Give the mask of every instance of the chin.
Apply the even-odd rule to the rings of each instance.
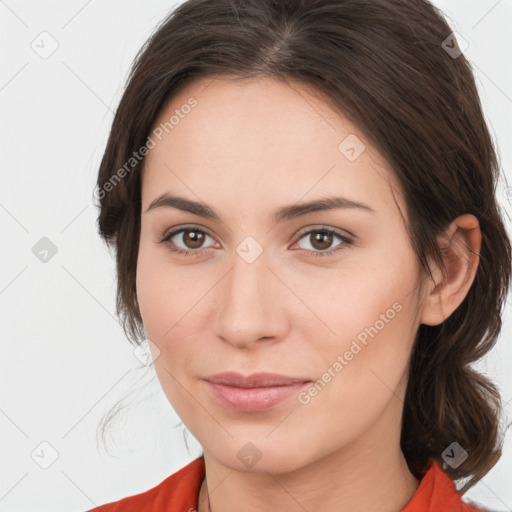
[[[302,450],[298,449],[293,444],[287,445],[281,442],[277,443],[264,438],[251,441],[248,436],[245,440],[231,440],[229,447],[219,449],[218,443],[213,451],[209,451],[205,449],[205,452],[215,458],[223,465],[235,471],[246,473],[270,473],[274,474],[289,473],[308,465],[316,459],[313,453],[309,454],[304,452],[304,444],[300,443]]]

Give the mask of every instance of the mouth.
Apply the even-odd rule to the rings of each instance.
[[[267,410],[295,395],[304,387],[312,381],[308,379],[291,377],[276,374],[260,373],[244,376],[235,372],[225,372],[210,376],[204,379],[209,390],[217,401],[224,407],[243,412],[255,412]]]

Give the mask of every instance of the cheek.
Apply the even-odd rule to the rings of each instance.
[[[156,338],[161,338],[178,320],[185,312],[186,303],[193,299],[194,287],[187,283],[187,279],[183,277],[184,271],[178,267],[172,268],[165,250],[161,247],[154,247],[148,240],[141,243],[138,256],[136,282],[137,298],[143,320],[149,337],[149,330]]]
[[[296,292],[324,324],[323,337],[331,345],[333,340],[346,340],[358,337],[363,342],[369,335],[368,330],[374,325],[379,332],[389,331],[392,324],[394,328],[411,314],[411,308],[417,305],[410,302],[416,297],[415,290],[418,285],[418,271],[412,251],[405,246],[400,250],[391,252],[384,248],[373,251],[361,251],[352,255],[336,269],[317,270],[309,276],[306,272],[296,282]],[[329,331],[332,337],[329,341]]]
[[[157,264],[152,264],[153,261],[149,252],[141,248],[138,256],[136,281],[137,299],[145,328],[148,338],[157,340],[165,329],[163,311],[169,307],[172,295],[169,293],[165,294],[166,284],[165,280],[166,274],[161,273],[161,267]]]
[[[403,265],[403,261],[396,261],[392,267],[381,266],[376,270],[357,274],[349,271],[343,279],[331,284],[325,294],[315,294],[321,319],[336,333],[330,333],[317,322],[315,329],[321,328],[326,334],[314,336],[312,331],[304,337],[311,341],[304,358],[313,362],[317,379],[299,398],[303,408],[299,409],[312,431],[321,431],[342,443],[357,436],[376,421],[390,402],[396,407],[400,407],[403,401],[394,399],[400,396],[400,387],[407,365],[417,327],[415,313],[417,306],[412,300],[415,280],[414,267]]]
[[[142,249],[139,254],[137,269],[137,298],[147,338],[158,348],[157,357],[152,352],[155,371],[161,386],[170,404],[182,420],[187,419],[187,425],[190,421],[190,411],[193,407],[188,394],[184,392],[180,383],[185,383],[187,370],[191,368],[194,357],[200,350],[197,344],[198,337],[190,330],[191,324],[187,320],[187,310],[191,314],[192,300],[190,288],[183,285],[179,272],[170,272],[168,262],[164,261],[160,254],[153,254]]]
[[[169,272],[168,268],[159,251],[155,251],[141,246],[138,257],[136,282],[137,298],[142,319],[147,337],[160,349],[160,355],[155,361],[155,368],[158,369],[162,362],[170,360],[169,355],[170,346],[169,342],[175,335],[176,325],[183,314],[182,310],[185,299],[183,290],[178,282],[177,273]],[[175,344],[175,349],[180,346]]]
[[[326,327],[317,322],[315,329],[317,334],[311,333],[305,337],[315,342],[309,347],[316,369],[325,372],[323,380],[329,380],[329,372],[343,377],[334,379],[343,387],[356,391],[363,397],[379,382],[379,376],[392,390],[397,385],[406,367],[418,325],[417,313],[418,305],[415,290],[418,285],[417,269],[414,257],[406,249],[399,255],[376,254],[372,261],[360,261],[357,266],[337,272],[337,279],[326,280],[313,295],[309,291],[308,303]],[[340,388],[334,385],[331,392],[341,393]],[[318,329],[325,333],[319,337]],[[301,293],[307,293],[304,288]]]
[[[197,284],[192,266],[186,268],[176,266],[172,268],[164,251],[141,247],[138,258],[136,284],[138,303],[147,337],[160,349],[160,355],[155,362],[156,371],[161,371],[164,367],[174,375],[183,371],[183,368],[190,368],[189,363],[200,350],[201,337],[197,331],[199,324],[195,319],[201,316],[202,309],[206,303],[204,296],[206,290],[214,284],[213,276],[210,283]]]

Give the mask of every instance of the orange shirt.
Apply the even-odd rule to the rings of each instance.
[[[199,489],[205,474],[204,458],[201,456],[164,480],[159,484],[147,491],[100,506],[88,512],[197,512]],[[401,512],[479,512],[483,510],[478,508],[463,501],[452,480],[442,469],[436,461],[432,460],[421,480],[418,488],[413,496]]]

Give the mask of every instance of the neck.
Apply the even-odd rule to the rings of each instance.
[[[234,512],[240,510],[240,503],[244,503],[244,510],[251,512],[273,510],[282,507],[291,512],[304,512],[304,510],[322,510],[326,512],[366,512],[370,510],[378,510],[384,512],[400,512],[417,490],[419,482],[409,471],[404,460],[393,468],[387,468],[378,475],[367,474],[364,478],[358,478],[351,472],[341,473],[338,467],[336,485],[332,481],[318,480],[318,472],[315,478],[297,480],[290,482],[290,475],[275,475],[251,479],[245,482],[240,482],[240,478],[233,478],[230,485],[216,487],[208,484],[207,477],[203,481],[199,495],[198,512]]]
[[[353,443],[307,465],[288,473],[250,472],[239,472],[223,465],[208,452],[204,453],[206,475],[200,490],[198,512],[238,512],[243,502],[243,511],[256,512],[281,509],[291,512],[303,512],[307,510],[321,510],[325,512],[366,512],[373,509],[382,512],[400,512],[417,490],[419,482],[410,472],[400,448],[400,422],[389,431],[390,419],[385,412],[371,428],[371,432],[367,432]]]

